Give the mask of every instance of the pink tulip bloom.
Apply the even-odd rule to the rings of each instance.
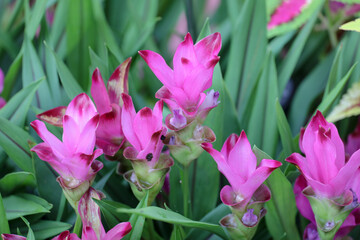
[[[59,235],[53,238],[52,240],[80,240],[80,238],[74,233],[70,233],[69,231],[65,231],[63,232]]]
[[[13,234],[1,234],[2,239],[5,240],[26,240],[26,237],[21,236]]]
[[[213,70],[220,58],[217,54],[219,53],[221,46],[221,37],[219,33],[215,33],[203,39],[194,45],[190,34],[188,33],[178,47],[173,58],[173,70],[168,66],[163,58],[157,53],[147,50],[139,51],[139,53],[146,62],[157,77],[164,85],[156,94],[157,98],[162,99],[167,103],[172,110],[181,108],[183,114],[190,116],[196,115],[197,111],[204,100],[206,96],[204,91],[212,86],[212,82]]]
[[[137,114],[136,112],[131,97],[123,92],[122,97],[124,104],[121,118],[123,131],[126,138],[133,147],[127,147],[124,152],[124,156],[129,159],[139,159],[148,160],[148,164],[153,167],[158,160],[164,145],[160,138],[166,133],[166,128],[163,127],[162,120],[163,119],[162,115],[163,103],[161,100],[156,103],[153,110],[147,107],[143,108]]]
[[[301,131],[299,142],[301,151],[307,156],[305,157],[297,153],[294,153],[285,160],[296,165],[305,178],[317,197],[322,197],[332,199],[342,197],[351,201],[352,197],[352,194],[350,190],[351,181],[360,165],[360,151],[356,151],[350,158],[348,162],[345,162],[345,158],[344,145],[334,124],[327,122],[319,110],[312,119],[306,129]],[[342,203],[346,205],[350,203]],[[345,197],[350,195],[350,198]]]
[[[102,149],[106,155],[113,156],[115,155],[123,144],[125,140],[121,124],[121,112],[122,104],[121,93],[128,93],[128,74],[131,58],[128,58],[117,68],[111,76],[107,84],[107,90],[98,68],[93,72],[92,79],[91,93],[97,108],[100,114],[100,120],[98,128],[96,132],[96,146]]]
[[[0,70],[0,94],[2,93],[4,86],[4,75],[1,69]],[[6,105],[6,101],[1,97],[0,98],[0,109]]]
[[[79,186],[82,182],[92,180],[97,172],[102,168],[102,162],[94,160],[102,154],[102,150],[98,149],[94,151],[95,139],[95,132],[99,122],[99,116],[94,105],[89,97],[84,92],[75,97],[69,104],[63,117],[63,135],[61,141],[48,131],[44,123],[38,120],[33,121],[31,125],[44,142],[37,145],[30,150],[36,152],[40,159],[48,162],[61,176],[60,181],[68,187],[73,188]]]
[[[268,24],[268,29],[271,29],[279,25],[286,23],[290,21],[301,13],[302,9],[308,4],[308,0],[285,0],[280,4],[282,5],[278,6],[272,15]]]
[[[296,179],[294,187],[294,191],[296,202],[297,207],[300,213],[311,222],[306,228],[304,232],[303,239],[308,240],[306,239],[313,240],[320,239],[317,229],[316,224],[315,216],[313,212],[309,201],[305,195],[303,194],[303,190],[309,186],[306,180],[302,174]],[[355,208],[347,217],[337,232],[335,236],[336,239],[346,236],[355,226],[360,224],[360,208]],[[360,189],[356,186],[354,186],[354,190],[358,195]],[[358,180],[355,181],[358,182]]]
[[[257,158],[253,152],[250,144],[244,131],[242,131],[240,135],[232,134],[226,140],[220,152],[212,148],[211,143],[203,143],[202,146],[214,159],[218,166],[219,171],[225,175],[231,186],[227,185],[221,191],[220,195],[221,199],[224,204],[238,208],[245,207],[258,189],[264,190],[264,194],[268,195],[266,201],[270,199],[270,194],[268,189],[263,183],[271,173],[271,172],[282,165],[279,161],[268,159],[263,159],[258,167],[257,164]]]

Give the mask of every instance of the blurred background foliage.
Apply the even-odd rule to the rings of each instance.
[[[88,0],[0,0],[0,67],[5,75],[4,89],[1,95],[8,103],[0,112],[0,210],[0,232],[27,233],[27,226],[19,217],[26,217],[37,239],[46,239],[72,227],[75,216],[66,201],[56,180],[56,173],[29,150],[39,139],[29,126],[37,113],[66,104],[80,92],[90,93],[91,74],[97,66],[106,82],[114,69],[128,57],[132,57],[129,80],[130,91],[137,109],[146,106],[152,106],[155,102],[154,94],[162,85],[136,52],[142,48],[159,52],[170,64],[176,48],[188,31],[196,41],[213,32],[220,32],[222,37],[221,61],[215,69],[212,88],[220,92],[220,104],[209,116],[206,124],[213,129],[217,137],[215,148],[220,149],[224,141],[230,133],[240,133],[242,128],[246,131],[250,141],[273,158],[283,162],[282,170],[275,173],[267,182],[274,196],[266,205],[268,212],[261,224],[254,239],[299,239],[307,222],[297,212],[291,185],[298,174],[293,167],[284,162],[285,158],[298,149],[298,133],[317,108],[327,116],[346,90],[359,81],[360,33],[339,31],[337,27],[356,16],[346,14],[346,9],[359,0],[347,0],[344,8],[336,12],[331,11],[328,0],[313,0],[299,15],[290,22],[268,30],[267,23],[281,0]],[[215,223],[230,211],[219,201],[219,189],[227,183],[220,175],[214,162],[207,154],[203,154],[191,168],[193,220]],[[117,213],[114,209],[121,207],[135,207],[138,203],[123,178],[116,174],[116,163],[102,159],[106,166],[97,176],[95,187],[107,194],[107,200],[99,202],[106,223],[109,228],[119,221],[127,221],[130,215]],[[207,239],[211,234],[205,230],[183,228],[181,221],[173,228],[161,221],[155,221],[156,235],[151,222],[146,221],[143,233],[143,239],[184,239]],[[166,203],[173,211],[183,213],[178,168],[176,164],[171,171],[169,196],[163,195],[163,199],[158,201],[159,205]],[[355,127],[356,117],[343,119],[337,123],[343,140]],[[49,129],[60,138],[62,130],[48,125]],[[360,233],[360,229],[356,228],[351,234],[356,238]],[[218,239],[217,235],[211,235],[211,239]],[[170,110],[164,110],[165,117]]]

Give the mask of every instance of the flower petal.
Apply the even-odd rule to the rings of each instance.
[[[221,37],[220,33],[216,32],[204,38],[197,43],[196,43],[194,47],[196,54],[196,56],[199,62],[202,62],[203,65],[208,62],[216,58],[221,48]]]
[[[55,108],[36,115],[37,118],[50,124],[55,126],[62,127],[63,125],[63,117],[65,114],[67,107],[65,106],[61,106]]]
[[[100,72],[98,68],[96,68],[93,73],[92,77],[91,94],[95,102],[97,109],[101,115],[102,114],[111,111],[110,100],[102,77]]]
[[[114,103],[120,106],[124,105],[121,97],[121,94],[124,93],[128,94],[128,75],[131,61],[131,57],[129,57],[119,66],[117,67],[111,76],[107,84],[110,101],[112,103]]]
[[[302,216],[303,216],[312,222],[315,222],[315,217],[313,212],[309,201],[303,193],[302,193],[304,189],[309,185],[303,175],[300,175],[296,180],[294,186],[294,191],[296,202],[297,207]]]
[[[26,237],[20,236],[21,235],[9,234],[1,234],[2,239],[5,240],[26,240]]]
[[[132,100],[130,96],[124,93],[122,95],[122,99],[124,103],[121,114],[121,123],[124,135],[126,138],[131,144],[133,146],[139,151],[141,150],[141,144],[133,128],[134,121],[136,114],[136,113]]]
[[[166,86],[168,87],[170,86],[174,86],[173,79],[173,70],[168,66],[163,58],[157,53],[147,50],[141,50],[143,51],[139,51],[139,53],[159,80]]]
[[[118,240],[122,238],[126,235],[132,230],[132,226],[131,226],[130,222],[124,222],[118,224],[110,230],[108,231],[104,240]]]

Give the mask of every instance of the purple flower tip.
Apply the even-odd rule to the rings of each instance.
[[[252,227],[256,225],[258,221],[258,217],[254,214],[254,209],[248,209],[246,213],[243,215],[242,220],[243,224],[249,227]]]
[[[184,115],[183,114],[181,109],[177,109],[173,110],[173,116],[170,120],[170,124],[176,128],[180,129],[186,125],[187,121]]]

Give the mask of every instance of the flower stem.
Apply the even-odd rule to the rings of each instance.
[[[184,216],[186,217],[190,217],[190,211],[189,207],[191,203],[190,193],[189,182],[189,166],[183,166],[182,172],[181,175],[181,180],[183,195],[183,206]]]
[[[73,233],[77,234],[77,235],[80,239],[81,235],[82,227],[82,222],[79,214],[77,214],[77,216],[75,224],[73,229]]]

